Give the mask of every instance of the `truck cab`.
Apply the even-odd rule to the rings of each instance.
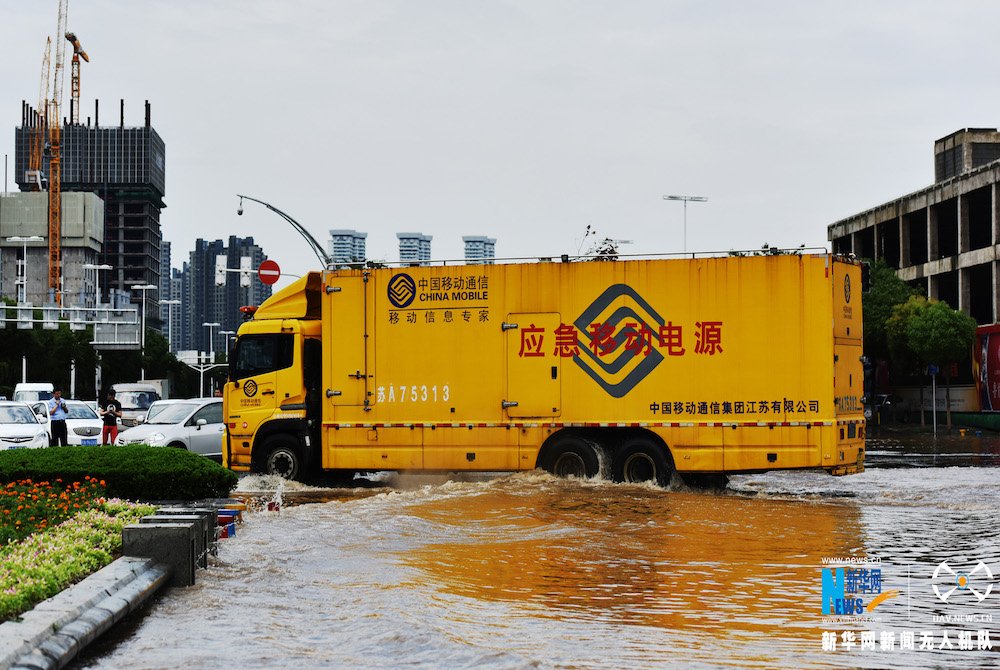
[[[224,393],[224,414],[227,418],[225,454],[227,466],[237,471],[260,471],[277,473],[289,478],[299,477],[311,465],[305,457],[311,445],[318,443],[321,420],[321,332],[317,306],[315,319],[311,319],[309,305],[292,300],[270,303],[255,314],[255,318],[242,326],[230,357],[229,374]],[[313,275],[301,279],[303,289]]]

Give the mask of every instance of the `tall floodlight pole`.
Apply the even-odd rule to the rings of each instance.
[[[698,196],[674,195],[664,195],[663,200],[679,201],[683,201],[683,250],[686,254],[687,248],[687,213],[687,202],[707,202],[709,198]]]
[[[26,251],[28,242],[35,242],[45,240],[40,236],[35,235],[31,236],[11,236],[6,238],[7,242],[22,243],[23,247],[22,259],[20,265],[20,275],[17,281],[20,290],[18,292],[18,303],[23,304],[27,302],[27,262]]]
[[[174,306],[181,304],[181,301],[176,299],[172,299],[168,300],[161,300],[160,305],[166,305],[168,309],[168,351],[173,354],[172,343],[172,318]]]
[[[138,290],[142,292],[141,336],[140,341],[140,357],[142,362],[141,369],[141,380],[145,380],[144,348],[145,344],[146,318],[146,295],[149,290],[157,290],[158,286],[150,284],[131,285],[132,290]]]

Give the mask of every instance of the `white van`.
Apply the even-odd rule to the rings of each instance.
[[[53,383],[18,383],[15,387],[13,397],[14,401],[30,403],[40,401],[46,401],[52,398],[54,387]]]
[[[120,420],[123,430],[136,425],[141,422],[152,403],[161,399],[157,386],[149,383],[117,383],[112,385],[112,389],[116,392],[116,398],[122,408],[122,415]]]

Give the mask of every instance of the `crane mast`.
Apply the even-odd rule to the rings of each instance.
[[[43,57],[39,89],[38,105],[33,113],[29,118],[30,127],[29,134],[29,157],[27,177],[27,181],[34,185],[33,190],[42,191],[42,157],[45,131],[44,124],[49,88],[49,82],[51,55],[51,37],[47,37]]]
[[[49,257],[48,277],[49,287],[57,304],[62,304],[61,277],[61,127],[60,107],[62,92],[62,73],[64,60],[65,42],[57,37],[66,33],[67,4],[68,0],[60,0],[58,14],[56,56],[53,77],[53,91],[47,114],[50,158],[49,163],[48,251]]]

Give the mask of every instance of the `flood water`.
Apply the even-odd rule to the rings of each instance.
[[[387,668],[916,667],[976,667],[1000,664],[1000,439],[994,438],[889,436],[869,440],[868,471],[839,479],[822,473],[777,473],[735,477],[723,493],[561,480],[537,473],[451,480],[390,476],[387,487],[331,491],[329,501],[248,514],[236,537],[222,541],[219,556],[191,588],[167,591],[145,614],[120,627],[76,662],[76,668]],[[878,593],[898,593],[864,615],[874,621],[841,621],[822,614],[824,560],[845,557],[881,559],[855,568],[880,569],[879,591],[866,581],[865,605]],[[938,598],[956,585],[956,575],[968,575],[968,587]],[[247,477],[240,486],[249,490],[269,483]],[[883,636],[892,633],[893,648],[882,648]],[[980,650],[988,633],[995,649]],[[914,648],[899,648],[909,634]]]

